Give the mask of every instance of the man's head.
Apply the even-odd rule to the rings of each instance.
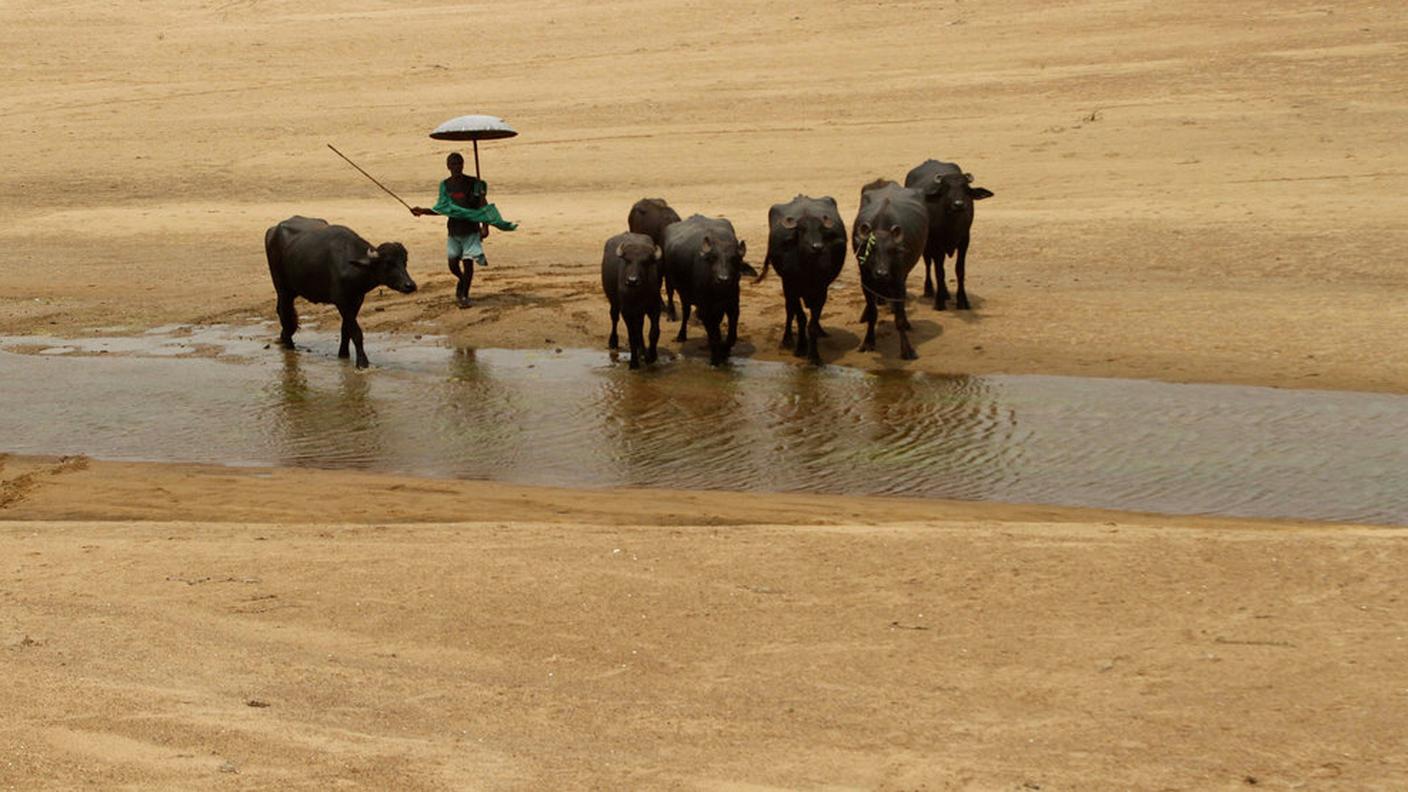
[[[464,157],[456,151],[447,156],[446,164],[452,175],[458,175],[462,174],[464,165]]]

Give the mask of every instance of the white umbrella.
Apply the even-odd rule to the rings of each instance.
[[[479,140],[492,140],[510,138],[515,136],[519,133],[499,117],[487,115],[464,115],[447,120],[430,133],[431,139],[459,141],[468,140],[473,142],[476,177],[480,176],[478,145]]]

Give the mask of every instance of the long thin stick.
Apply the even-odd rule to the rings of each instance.
[[[371,181],[394,198],[409,210],[411,210],[410,205],[355,163],[335,148],[332,144],[328,143],[327,147],[351,165]]]

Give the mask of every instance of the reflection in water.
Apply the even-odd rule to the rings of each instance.
[[[369,378],[352,367],[340,366],[331,372],[318,368],[319,373],[337,380],[325,385],[310,386],[297,352],[281,350],[282,375],[274,385],[272,418],[278,422],[278,428],[270,434],[278,450],[278,464],[297,465],[310,458],[325,459],[327,464],[357,468],[371,468],[385,455],[381,423],[370,393]]]
[[[110,458],[346,467],[533,483],[882,494],[1054,503],[1140,510],[1408,523],[1408,397],[1053,377],[951,377],[740,361],[720,371],[686,358],[633,373],[601,353],[454,349],[382,338],[377,369],[361,374],[335,358],[336,336],[311,332],[299,353],[264,350],[257,334],[244,335],[223,359],[170,357],[170,339],[156,338],[158,357],[143,356],[140,339],[123,341],[122,354],[91,356],[14,354],[22,339],[0,339],[0,452],[83,453]],[[215,344],[221,334],[206,328],[201,340]]]

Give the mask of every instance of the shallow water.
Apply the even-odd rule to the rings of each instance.
[[[1408,396],[1041,376],[950,377],[901,372],[875,373],[743,360],[719,371],[687,358],[634,373],[602,351],[455,350],[434,339],[368,337],[368,351],[377,367],[363,374],[335,358],[336,336],[304,331],[297,354],[264,347],[276,334],[269,328],[166,328],[138,337],[84,339],[0,338],[0,450],[18,453],[85,453],[99,458],[365,469],[567,486],[631,486],[898,495],[1044,503],[1137,510],[1408,524]]]

